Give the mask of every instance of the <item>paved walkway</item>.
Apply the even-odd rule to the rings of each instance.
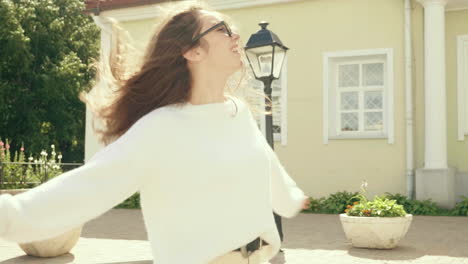
[[[271,260],[270,264],[368,264],[416,263],[421,264],[468,264],[468,217],[440,217],[418,216],[414,217],[413,222],[407,235],[401,242],[398,248],[391,250],[373,250],[352,248],[345,238],[337,215],[300,214],[295,219],[284,219],[283,227],[285,232],[284,251]],[[86,224],[79,242],[69,254],[57,258],[43,259],[26,256],[16,244],[0,240],[0,264],[66,264],[70,263],[83,264],[152,264],[152,257],[144,228],[140,210],[115,209]]]

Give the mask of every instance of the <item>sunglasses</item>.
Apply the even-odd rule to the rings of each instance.
[[[202,33],[201,33],[195,37],[192,41],[192,45],[193,44],[201,38],[209,33],[214,30],[219,28],[221,32],[222,31],[230,37],[232,36],[232,31],[225,21],[221,21],[208,29]]]

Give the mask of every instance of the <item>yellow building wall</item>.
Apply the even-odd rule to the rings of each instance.
[[[286,146],[276,145],[275,149],[288,172],[309,196],[318,197],[339,191],[358,191],[362,180],[367,180],[369,184],[368,190],[370,195],[388,192],[406,194],[404,104],[404,32],[403,1],[385,0],[324,0],[320,1],[303,1],[250,8],[221,11],[232,17],[236,23],[245,44],[251,34],[259,30],[258,24],[262,19],[270,22],[269,28],[276,33],[290,50],[288,54],[288,142]],[[374,49],[378,48],[392,48],[394,53],[394,106],[395,144],[388,144],[387,139],[365,139],[331,140],[326,146],[323,142],[323,52],[351,50]],[[148,28],[153,21],[144,20],[121,23],[143,47],[150,36]]]
[[[448,156],[448,160],[449,166],[456,167],[459,171],[468,172],[468,137],[465,137],[465,141],[458,141],[457,136],[458,125],[457,92],[457,40],[457,36],[462,35],[468,35],[468,10],[462,10],[458,11],[451,11],[446,13],[446,63],[447,67],[446,76],[447,80],[446,84],[447,94],[447,130]]]
[[[285,45],[289,47],[288,55],[288,146],[275,145],[275,149],[288,172],[305,191],[309,196],[318,197],[339,191],[358,191],[362,180],[367,180],[369,184],[368,190],[371,195],[386,192],[406,194],[405,159],[404,101],[404,62],[403,1],[383,0],[326,0],[322,1],[304,1],[251,8],[224,11],[238,23],[244,44],[250,35],[259,30],[258,21],[263,20],[270,22],[269,28],[279,36]],[[376,49],[377,48],[392,48],[394,52],[394,96],[395,144],[388,144],[386,139],[366,139],[330,140],[328,145],[323,144],[323,53],[346,50]]]

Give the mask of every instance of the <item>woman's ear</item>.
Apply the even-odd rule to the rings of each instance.
[[[197,48],[193,48],[187,51],[183,54],[183,57],[189,61],[193,62],[197,62],[202,60],[202,52],[200,48],[201,47],[195,47]]]

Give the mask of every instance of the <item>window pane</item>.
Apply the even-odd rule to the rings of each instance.
[[[358,108],[358,92],[342,92],[341,95],[341,109],[344,110],[357,110]]]
[[[359,127],[358,117],[358,113],[342,113],[341,116],[341,131],[357,131]]]
[[[365,86],[378,85],[382,85],[384,84],[383,71],[383,63],[372,63],[368,64],[363,64],[363,76],[364,84]]]
[[[383,113],[381,112],[366,112],[364,116],[365,120],[365,130],[378,131],[383,130]]]
[[[383,107],[383,100],[382,91],[367,91],[369,92],[365,92],[365,108],[368,109],[382,109]]]
[[[338,77],[339,87],[349,87],[358,86],[359,84],[359,65],[357,64],[354,64],[350,65],[339,65],[339,75]]]

